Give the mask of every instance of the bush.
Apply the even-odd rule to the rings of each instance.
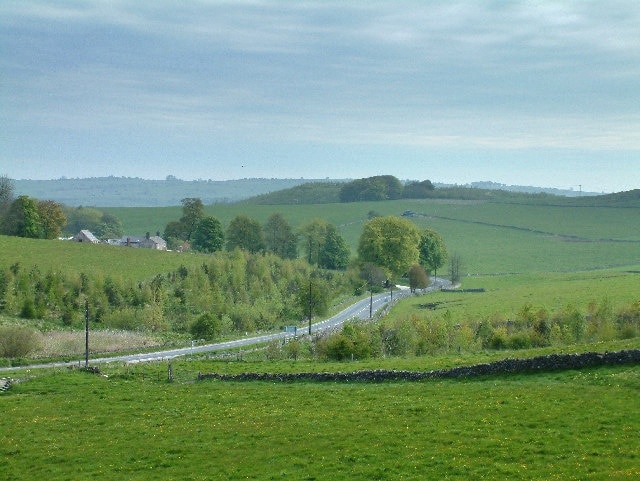
[[[32,352],[42,347],[42,335],[37,331],[28,327],[11,325],[0,327],[0,357],[11,358],[23,357]]]
[[[526,332],[520,332],[510,336],[508,339],[508,347],[511,349],[526,349],[532,347],[532,343],[530,335]]]
[[[501,327],[494,330],[489,341],[489,346],[490,348],[499,350],[507,348],[508,342],[506,328]]]
[[[190,332],[194,339],[199,339],[212,340],[219,336],[221,332],[221,321],[210,313],[204,313],[190,326]]]

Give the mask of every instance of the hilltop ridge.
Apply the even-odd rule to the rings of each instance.
[[[26,179],[14,180],[16,195],[26,195],[40,199],[49,199],[71,206],[130,207],[163,207],[180,205],[180,200],[186,197],[199,197],[205,204],[228,203],[241,201],[266,204],[317,203],[337,202],[340,185],[350,179],[303,179],[249,178],[233,180],[183,180],[170,176],[163,180],[108,176],[89,178],[65,178],[46,180],[32,180]],[[487,181],[459,185],[433,182],[441,194],[463,190],[477,193],[493,191],[520,193],[524,195],[539,194],[547,194],[553,197],[587,197],[601,194],[541,187],[508,185]]]

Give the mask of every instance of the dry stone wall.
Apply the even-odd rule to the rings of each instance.
[[[463,378],[479,376],[580,369],[608,365],[640,364],[640,349],[614,352],[597,353],[593,352],[578,354],[555,354],[525,359],[506,359],[494,362],[425,372],[396,370],[367,370],[345,373],[338,372],[308,373],[257,373],[225,374],[211,373],[198,375],[198,380],[211,379],[226,381],[258,381],[281,382],[309,381],[320,382],[374,382],[397,381],[419,381],[428,379]]]

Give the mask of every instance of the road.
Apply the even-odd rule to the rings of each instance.
[[[125,362],[130,363],[149,362],[167,360],[182,356],[211,352],[223,351],[267,343],[274,340],[289,338],[298,335],[308,335],[308,327],[304,328],[298,328],[296,333],[292,332],[281,332],[223,342],[199,345],[193,345],[189,347],[153,352],[98,358],[90,358],[90,364],[99,364],[113,362]],[[412,295],[409,288],[405,286],[399,286],[393,291],[376,294],[370,297],[358,301],[332,317],[312,324],[311,329],[312,334],[339,327],[343,323],[353,318],[366,319],[370,317],[370,312],[375,313],[392,300],[408,297]],[[29,369],[59,367],[84,364],[84,361],[74,361],[23,366],[19,368]],[[449,281],[439,278],[435,278],[429,287],[418,292],[425,293],[439,290],[443,287],[450,285]],[[17,367],[10,368],[0,368],[0,372],[20,369]]]

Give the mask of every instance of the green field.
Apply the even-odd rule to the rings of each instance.
[[[426,370],[556,352],[609,351],[640,347],[640,337],[520,350],[482,350],[421,357],[381,358],[345,363],[296,360],[266,361],[265,351],[246,352],[241,360],[197,359],[174,362],[176,381],[167,383],[167,364],[100,366],[106,377],[68,369],[23,370],[6,375],[24,380],[0,395],[0,473],[5,480],[216,479],[416,479],[489,479],[628,480],[640,477],[640,413],[637,400],[640,387],[640,367],[631,366],[414,383],[346,384],[195,381],[198,372],[235,372],[342,371],[362,369],[395,369]],[[461,323],[516,319],[524,308],[555,313],[572,305],[585,316],[600,309],[613,311],[640,301],[640,207],[614,208],[465,201],[424,200],[297,206],[214,205],[205,209],[226,224],[241,212],[264,222],[272,212],[280,212],[296,228],[318,216],[338,226],[355,253],[358,237],[370,211],[392,216],[410,210],[417,225],[440,231],[450,252],[462,257],[462,287],[482,292],[444,292],[402,301],[389,314],[388,321],[417,316],[431,320]],[[183,265],[198,267],[206,256],[0,237],[0,269],[15,264],[72,272],[95,272],[139,282]],[[151,209],[130,208],[108,209],[123,220],[126,232],[133,235],[163,229],[166,223],[181,216],[180,207]]]
[[[280,212],[292,226],[298,227],[315,218],[322,218],[337,226],[355,254],[362,226],[372,211],[382,215],[399,215],[408,210],[420,215],[410,218],[421,228],[432,228],[442,235],[450,253],[458,253],[462,260],[462,272],[472,274],[548,272],[566,272],[640,265],[640,207],[616,208],[572,206],[550,206],[531,204],[428,199],[315,205],[276,205],[219,204],[205,207],[207,214],[217,216],[225,227],[236,215],[245,214],[264,223],[273,212]],[[138,233],[162,231],[167,223],[180,217],[180,208],[134,208],[104,209],[120,217],[127,233]]]
[[[485,479],[631,480],[640,476],[640,417],[637,406],[640,372],[636,366],[543,374],[413,383],[357,384],[313,383],[285,384],[206,381],[169,383],[149,376],[144,379],[122,369],[108,371],[109,379],[78,371],[41,374],[0,395],[0,471],[6,481],[42,479],[104,480],[121,479],[157,480],[324,479],[364,480],[381,479]]]

